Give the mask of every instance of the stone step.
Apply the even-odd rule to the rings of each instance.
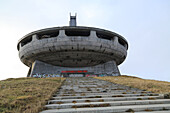
[[[82,88],[110,88],[114,89],[115,87],[115,89],[120,88],[127,89],[125,88],[129,89],[130,89],[130,88],[130,87],[125,86],[111,85],[100,84],[99,86],[99,84],[87,85],[79,85],[81,84],[77,85],[71,84],[73,85],[67,84],[69,85],[64,85],[60,87],[65,89],[69,88],[73,88],[75,87]],[[136,88],[132,88],[131,89],[138,89]],[[140,90],[139,88],[138,90]]]
[[[92,87],[86,87],[82,88],[78,87],[72,87],[62,88],[61,86],[61,90],[74,90],[79,89],[83,90],[87,89],[100,90],[114,90],[112,91],[119,90],[125,90],[138,91],[144,91],[142,90],[129,88],[120,88],[112,87],[114,88],[105,87],[107,88],[97,87],[96,85],[96,88]]]
[[[98,87],[100,86],[92,87],[82,87],[84,88],[80,87],[74,87],[76,86],[72,87],[69,86],[65,88],[61,87],[61,89],[65,90],[78,89],[88,89],[86,88],[95,89],[102,90],[102,89],[106,90],[110,89],[108,90],[133,90],[144,91],[142,90],[129,88],[120,87],[122,88],[118,87],[111,87],[113,88],[107,87]]]
[[[150,94],[139,94],[141,93],[137,94],[110,94],[110,93],[107,95],[94,95],[80,96],[63,96],[53,95],[57,101],[58,98],[58,100],[65,99],[75,99],[90,98],[100,98],[115,97],[127,97],[142,96],[159,96],[159,94],[152,93]]]
[[[105,92],[114,93],[149,93],[149,92],[135,91],[131,90],[127,91],[129,90],[118,90],[112,91],[114,90],[111,91],[107,90],[99,91],[95,91],[91,90],[87,91],[82,91],[75,90],[71,91],[67,91],[67,92],[62,91],[58,94],[64,94],[77,93],[101,93]]]
[[[85,102],[100,102],[115,101],[119,101],[134,100],[150,100],[161,99],[164,97],[160,96],[139,96],[137,97],[119,97],[105,98],[90,98],[76,99],[70,99],[56,100],[49,100],[49,103],[60,103],[58,102],[63,103],[72,103],[74,101],[78,102],[76,103]],[[55,97],[51,97],[54,99],[55,99]]]
[[[137,113],[170,113],[170,110],[166,110],[168,111],[155,111],[143,112],[134,112]],[[126,111],[126,113],[127,113],[127,112]]]
[[[93,112],[102,113],[117,113],[126,112],[130,112],[135,111],[133,112],[144,111],[157,111],[166,110],[170,110],[170,104],[153,104],[149,105],[138,105],[122,106],[118,106],[104,107],[88,108],[90,107],[86,108],[78,108],[62,109],[54,109],[42,111],[41,113],[95,113]]]
[[[144,93],[142,94],[147,93],[152,93],[150,92],[139,91],[133,90],[108,90],[110,89],[103,90],[89,89],[72,89],[74,90],[70,89],[72,90],[59,90],[61,91],[57,93],[59,94],[63,94],[78,93],[134,93],[132,94],[139,93]]]
[[[146,93],[138,92],[109,92],[95,93],[75,93],[67,94],[60,92],[55,95],[60,96],[79,96],[92,95],[104,95],[117,94],[135,94],[139,93],[144,94],[150,94],[148,93],[153,94],[150,92]]]
[[[141,100],[125,101],[113,101],[109,102],[111,101],[105,102],[92,102],[80,103],[76,103],[76,101],[75,101],[71,103],[61,104],[63,103],[55,104],[51,104],[44,106],[47,107],[49,109],[61,109],[72,108],[76,108],[91,107],[89,108],[96,107],[103,107],[114,106],[118,106],[133,105],[141,105],[156,104],[170,104],[170,99],[160,99],[156,100]]]
[[[149,112],[154,111],[153,113],[163,113],[169,110],[170,112],[170,99],[164,99],[163,95],[159,94],[154,94],[154,93],[139,89],[121,85],[101,80],[90,78],[67,78],[64,83],[56,94],[54,94],[52,98],[48,101],[48,105],[45,106],[46,110],[40,113],[80,113],[95,113],[93,112],[100,113],[119,113],[130,112],[132,113],[133,111],[141,113],[145,113]]]

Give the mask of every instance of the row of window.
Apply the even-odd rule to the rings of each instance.
[[[65,35],[70,36],[90,36],[90,30],[65,30]],[[52,31],[54,32],[43,33],[39,33],[38,36],[38,40],[49,38],[57,37],[59,35],[59,31],[54,31],[56,32]],[[105,34],[101,32],[96,31],[96,33],[97,37],[103,39],[112,40],[113,36],[112,34],[106,34],[105,32]],[[27,44],[31,42],[32,40],[32,36],[30,36],[26,38],[21,41],[21,47],[22,47]],[[126,43],[123,39],[119,38],[118,37],[118,42],[125,47],[126,47]]]

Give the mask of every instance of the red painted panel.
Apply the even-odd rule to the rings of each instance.
[[[71,70],[67,71],[61,71],[61,73],[86,73],[88,71],[86,70]]]

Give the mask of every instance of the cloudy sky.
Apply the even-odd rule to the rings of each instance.
[[[97,27],[113,31],[120,34],[125,37],[128,41],[129,45],[128,56],[124,63],[122,63],[119,67],[122,74],[135,76],[148,79],[153,79],[166,81],[170,81],[170,0],[0,0],[0,52],[1,50],[0,59],[0,80],[8,78],[25,77],[27,74],[29,68],[24,65],[20,61],[18,56],[17,45],[18,40],[28,33],[39,29],[51,27],[62,26],[67,26],[69,22],[69,14],[71,11],[72,15],[77,12],[77,25],[82,26]]]

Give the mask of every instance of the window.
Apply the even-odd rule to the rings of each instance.
[[[21,47],[22,47],[27,44],[31,42],[32,40],[32,36],[31,36],[24,38],[21,42]]]
[[[90,30],[81,30],[71,29],[67,29],[69,30],[65,30],[65,34],[68,36],[89,36],[90,34]]]
[[[97,37],[103,39],[111,40],[113,36],[107,33],[108,34],[100,32],[96,32]]]
[[[44,32],[40,34],[39,35],[38,39],[43,39],[57,37],[59,35],[59,31],[47,31],[49,32]]]

